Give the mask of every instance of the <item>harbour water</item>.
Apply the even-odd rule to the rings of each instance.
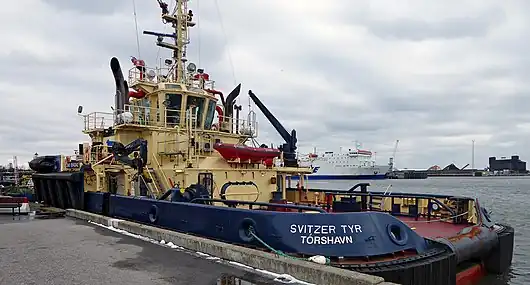
[[[530,177],[445,177],[441,178],[430,177],[426,179],[414,180],[389,180],[369,181],[371,191],[385,191],[389,185],[392,185],[389,191],[396,192],[427,193],[433,193],[477,197],[497,221],[509,223],[515,228],[515,245],[512,269],[504,276],[497,276],[485,279],[480,285],[517,285],[530,284],[530,214],[525,206],[530,202]],[[309,187],[325,189],[348,189],[356,182],[310,182]]]

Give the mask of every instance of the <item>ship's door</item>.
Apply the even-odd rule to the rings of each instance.
[[[198,176],[198,184],[200,184],[204,186],[207,189],[211,199],[212,197],[213,199],[213,173],[199,173]]]
[[[106,177],[107,187],[107,192],[103,193],[103,197],[102,214],[106,216],[110,215],[110,195],[112,194],[116,194],[118,185],[118,182],[117,177],[115,173],[112,173],[106,172],[105,179]]]
[[[276,181],[277,188],[277,192],[279,192],[283,193],[283,186],[284,182],[283,175],[279,174],[277,174]]]
[[[117,194],[118,186],[118,179],[117,175],[113,173],[109,173],[107,181],[108,183],[107,188],[109,193],[113,194]]]

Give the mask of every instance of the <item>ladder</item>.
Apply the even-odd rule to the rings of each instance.
[[[156,193],[156,197],[159,197],[161,193],[164,193],[165,191],[165,187],[157,172],[152,168],[148,168],[147,170],[152,181],[150,184],[152,184],[155,191],[151,191],[154,193]]]

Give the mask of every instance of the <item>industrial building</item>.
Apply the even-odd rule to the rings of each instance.
[[[501,159],[496,159],[496,157],[489,157],[489,172],[500,172],[521,173],[527,173],[526,166],[526,162],[521,160],[518,155],[514,155],[510,157],[512,158],[501,157]]]

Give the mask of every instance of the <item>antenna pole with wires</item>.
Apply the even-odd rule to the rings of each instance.
[[[145,34],[157,36],[157,46],[172,50],[172,78],[175,82],[186,83],[186,75],[184,67],[187,60],[186,57],[187,46],[190,42],[188,29],[195,26],[193,19],[193,12],[188,9],[187,2],[190,0],[177,0],[174,9],[170,12],[167,4],[161,0],[157,0],[157,2],[162,11],[162,20],[164,24],[170,24],[174,31],[174,32],[170,34],[155,32],[144,31],[143,33]],[[173,38],[173,43],[165,42],[163,38]]]
[[[139,34],[138,29],[137,15],[136,10],[135,0],[132,0],[133,7],[133,11],[135,24],[136,36],[137,50],[138,54],[138,58],[141,59],[140,46]]]
[[[234,85],[238,83],[237,82],[235,74],[235,70],[231,54],[231,52],[230,48],[228,44],[227,36],[223,22],[219,5],[217,0],[214,0],[216,9],[219,19],[225,42],[225,46],[227,51],[228,58],[232,73],[232,76],[234,81]]]

